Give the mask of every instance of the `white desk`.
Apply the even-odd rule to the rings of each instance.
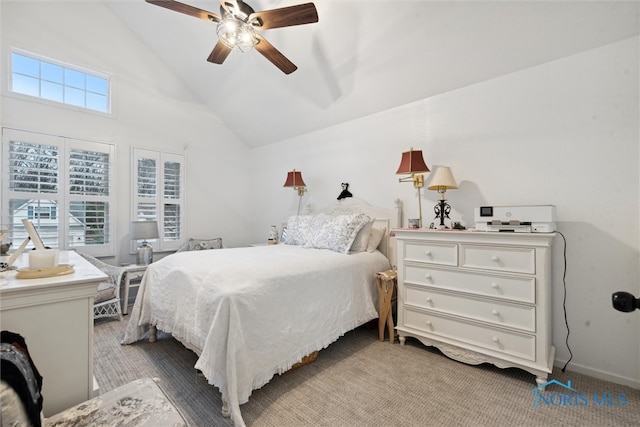
[[[128,314],[128,308],[129,292],[131,287],[139,286],[139,282],[144,275],[148,266],[146,265],[138,265],[135,264],[131,265],[125,265],[122,267],[126,270],[124,282],[124,296],[121,300],[122,306],[122,312],[124,315]],[[136,283],[132,284],[131,281],[139,281]]]
[[[0,280],[0,328],[20,334],[25,338],[31,356],[43,379],[44,415],[48,417],[92,397],[94,393],[93,368],[93,306],[98,284],[107,279],[107,276],[75,252],[61,251],[59,260],[60,264],[72,264],[76,272],[63,276],[34,279],[15,279],[16,270],[0,273],[5,280]],[[20,268],[28,266],[28,258],[25,254],[16,261],[16,266]]]

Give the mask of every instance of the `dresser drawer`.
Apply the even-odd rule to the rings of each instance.
[[[531,248],[497,247],[481,246],[461,245],[461,266],[495,271],[503,271],[532,274],[535,274],[535,249]]]
[[[509,304],[498,301],[470,298],[463,295],[447,293],[421,286],[408,285],[406,287],[404,304],[423,308],[466,318],[519,329],[529,332],[535,332],[535,306]]]
[[[454,271],[446,269],[430,268],[428,266],[406,265],[404,269],[404,283],[420,284],[445,289],[470,293],[483,296],[487,296],[520,302],[535,304],[535,279],[531,277],[519,277],[504,275],[462,271],[458,270]]]
[[[426,242],[414,242],[410,241],[405,243],[404,250],[404,260],[407,261],[421,262],[433,264],[454,266],[458,265],[458,244],[441,244]]]
[[[422,331],[430,335],[435,335],[463,342],[497,352],[516,356],[525,359],[535,361],[535,335],[521,334],[504,330],[478,325],[415,310],[405,306],[404,319],[404,326]]]

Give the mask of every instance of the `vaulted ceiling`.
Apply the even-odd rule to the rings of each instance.
[[[319,23],[262,31],[262,35],[299,67],[291,75],[285,75],[256,51],[244,53],[234,51],[221,66],[205,61],[217,40],[215,24],[153,5],[141,0],[105,0],[105,4],[189,86],[195,95],[230,127],[250,148],[283,140],[497,77],[637,35],[640,27],[638,1],[476,1],[320,0],[315,2],[319,17]],[[307,1],[283,0],[279,1],[247,0],[256,11],[295,5]],[[215,0],[181,0],[192,6],[219,13],[219,2]]]

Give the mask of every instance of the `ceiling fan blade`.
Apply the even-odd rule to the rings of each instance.
[[[220,40],[219,39],[206,61],[218,64],[222,64],[228,56],[232,50],[232,49],[228,47]]]
[[[287,7],[257,12],[250,14],[247,22],[251,23],[256,28],[262,30],[307,24],[318,22],[318,18],[317,11],[313,3],[307,3],[294,6]]]
[[[217,13],[210,12],[185,4],[172,0],[145,0],[149,3],[191,16],[208,21],[218,22],[222,19]]]
[[[289,74],[295,71],[297,67],[279,51],[265,39],[261,35],[257,34],[258,42],[254,47],[254,48],[277,67],[286,74]]]

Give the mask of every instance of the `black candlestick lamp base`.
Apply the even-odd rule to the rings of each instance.
[[[440,218],[440,228],[446,228],[444,221],[445,217],[450,220],[449,214],[451,210],[451,206],[447,203],[445,199],[441,199],[438,204],[434,206],[435,217],[436,219]]]

